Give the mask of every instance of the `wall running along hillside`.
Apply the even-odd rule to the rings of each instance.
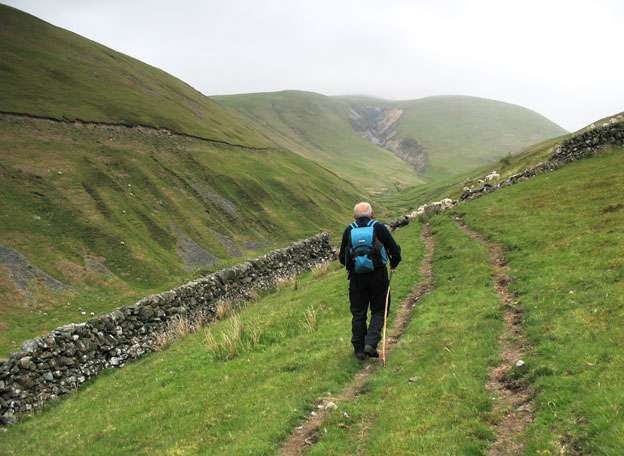
[[[20,352],[11,353],[9,359],[0,361],[0,424],[8,425],[16,421],[16,415],[30,413],[37,407],[70,392],[87,380],[106,368],[123,367],[128,360],[136,359],[157,348],[157,336],[166,330],[170,322],[183,318],[191,320],[201,315],[214,317],[218,303],[224,301],[240,301],[249,299],[251,290],[267,290],[279,280],[297,275],[318,265],[336,258],[336,253],[329,241],[329,233],[320,233],[310,238],[299,241],[289,246],[190,282],[172,290],[142,299],[132,306],[121,307],[108,314],[93,318],[83,323],[61,326],[47,335],[23,342]]]
[[[84,323],[61,326],[47,335],[23,342],[20,352],[12,353],[8,360],[0,360],[0,424],[11,424],[16,421],[16,415],[30,413],[37,407],[72,391],[88,379],[106,368],[123,367],[128,360],[136,359],[156,348],[156,336],[166,330],[168,323],[178,318],[192,319],[202,313],[213,317],[218,302],[226,300],[239,301],[248,299],[252,289],[267,289],[280,279],[299,274],[319,264],[336,259],[336,251],[330,246],[328,233],[321,233],[313,237],[297,242],[286,248],[273,251],[265,255],[188,283],[172,290],[142,299],[132,306],[124,306],[106,315],[91,319]],[[602,146],[609,144],[624,148],[624,121],[588,130],[565,141],[548,161],[509,178],[493,186],[487,184],[482,187],[464,192],[452,205],[467,201],[592,155]],[[417,218],[405,215],[391,222],[390,226],[393,230],[406,225]],[[439,210],[441,203],[432,203],[425,206],[427,210]]]
[[[539,164],[532,168],[526,169],[521,173],[516,174],[495,185],[486,184],[481,187],[464,191],[458,200],[451,202],[451,207],[462,202],[468,201],[503,188],[526,180],[539,174],[552,171],[566,164],[594,155],[601,146],[609,145],[624,147],[624,122],[620,121],[587,130],[564,141],[547,162]],[[389,224],[392,230],[406,225],[418,218],[412,214],[400,217]],[[425,205],[425,212],[442,212],[446,209],[438,202]]]

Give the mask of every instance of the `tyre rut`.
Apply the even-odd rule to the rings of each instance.
[[[503,319],[503,332],[499,338],[501,363],[491,371],[487,387],[497,398],[494,408],[495,414],[501,416],[501,420],[497,423],[495,433],[496,439],[487,454],[491,456],[513,456],[521,454],[524,444],[520,437],[534,419],[534,413],[532,403],[534,393],[521,375],[526,368],[522,360],[528,348],[528,344],[524,336],[523,319],[523,311],[508,288],[510,280],[508,267],[504,258],[504,249],[490,242],[477,232],[465,225],[461,218],[454,216],[453,220],[461,230],[478,243],[484,245],[489,255],[489,260],[494,270],[494,287],[502,307],[505,311]]]

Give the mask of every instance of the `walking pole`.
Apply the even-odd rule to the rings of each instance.
[[[386,336],[386,329],[388,309],[388,305],[390,290],[390,286],[392,278],[393,271],[391,268],[387,292],[385,304],[384,319],[383,333],[382,346],[382,353],[383,367],[386,368],[385,344]]]

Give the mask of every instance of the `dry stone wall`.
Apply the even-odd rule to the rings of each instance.
[[[467,201],[529,179],[543,173],[552,171],[566,164],[594,155],[601,147],[608,145],[624,147],[624,122],[621,115],[598,127],[593,126],[585,131],[566,140],[554,153],[547,162],[539,164],[532,168],[526,169],[521,173],[515,174],[500,182],[493,185],[486,183],[482,186],[474,189],[468,189],[463,192],[459,199],[451,202],[448,207]],[[393,230],[407,225],[419,217],[412,214],[401,216],[397,219],[390,222],[389,227]],[[426,212],[443,212],[448,208],[440,202],[435,202],[423,206]]]
[[[336,253],[330,243],[328,233],[320,233],[313,237],[296,242],[289,246],[190,282],[172,290],[142,299],[132,306],[121,307],[106,315],[93,318],[83,323],[62,326],[46,335],[24,342],[19,352],[11,353],[7,360],[0,360],[0,424],[12,424],[19,414],[29,413],[38,406],[68,393],[104,369],[124,366],[127,361],[136,359],[156,348],[156,337],[166,329],[169,322],[178,318],[193,318],[201,314],[214,316],[218,302],[225,300],[238,301],[248,299],[251,290],[268,289],[278,280],[299,274],[317,265],[336,258]]]
[[[486,184],[482,187],[472,190],[465,191],[460,197],[460,201],[469,200],[528,179],[542,173],[552,171],[564,165],[595,154],[598,149],[606,145],[624,147],[624,121],[606,123],[598,128],[591,128],[566,140],[554,153],[549,160],[523,172],[512,176],[497,184],[493,185]]]

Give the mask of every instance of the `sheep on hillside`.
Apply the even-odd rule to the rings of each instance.
[[[495,171],[493,171],[485,177],[485,181],[489,181],[500,178],[500,175]]]

